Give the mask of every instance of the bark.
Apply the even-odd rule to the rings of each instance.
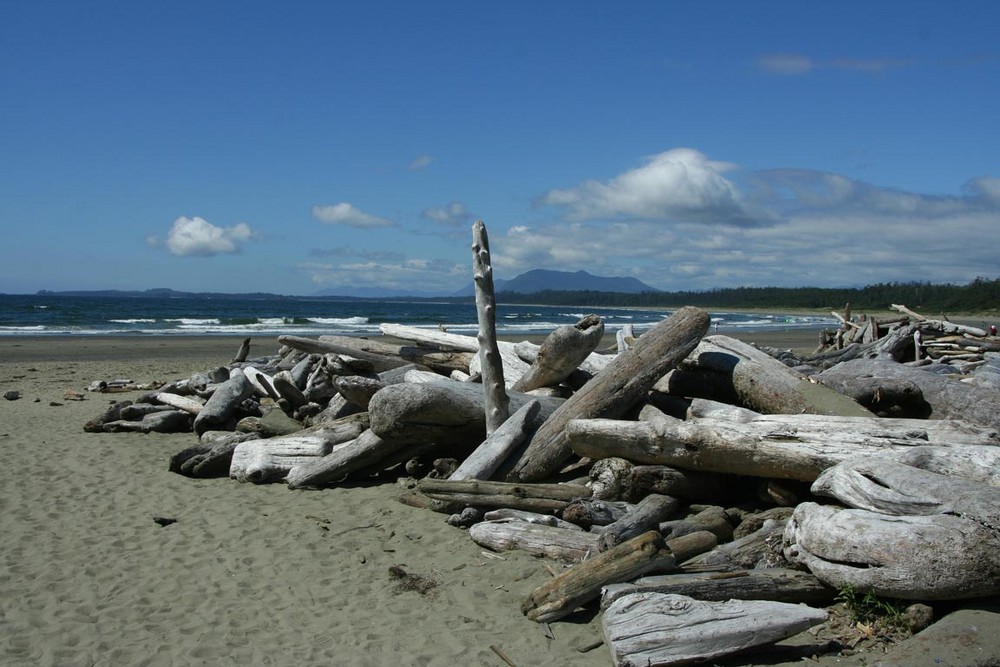
[[[575,419],[601,417],[614,417],[622,415],[645,395],[660,377],[691,352],[708,329],[710,316],[704,311],[696,308],[684,307],[640,337],[632,348],[619,355],[601,373],[564,403],[537,431],[523,454],[508,477],[513,481],[535,481],[553,474],[572,454],[565,432],[566,424]]]
[[[485,418],[487,435],[492,434],[505,422],[509,415],[509,401],[506,391],[502,361],[496,335],[496,308],[488,236],[485,225],[480,219],[473,224],[473,270],[478,327],[479,358],[482,369],[482,387],[484,395]]]
[[[626,667],[684,665],[716,659],[790,637],[826,620],[827,612],[803,606],[779,602],[734,600],[723,602],[706,602],[679,595],[659,593],[634,593],[620,598],[610,605],[602,618],[602,627],[615,667]]]

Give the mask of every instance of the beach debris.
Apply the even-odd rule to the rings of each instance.
[[[10,401],[19,400],[22,396],[21,392],[17,390],[6,390],[3,394],[3,396],[6,400]]]
[[[168,526],[173,524],[177,522],[177,518],[173,518],[158,516],[153,516],[153,522],[162,527]]]
[[[602,613],[606,640],[616,664],[668,664],[681,659],[711,659],[821,623],[839,589],[917,601],[1000,595],[1000,507],[995,507],[1000,467],[1000,338],[986,330],[927,318],[898,305],[899,317],[875,318],[839,313],[840,330],[825,333],[815,353],[803,358],[709,333],[708,313],[684,306],[645,333],[618,331],[619,344],[598,350],[605,324],[594,314],[550,333],[542,343],[495,341],[488,244],[480,223],[473,242],[480,334],[477,338],[430,328],[380,324],[385,341],[323,335],[317,339],[280,335],[276,354],[249,360],[239,352],[231,364],[152,388],[134,401],[115,402],[83,427],[87,432],[156,430],[154,422],[194,433],[199,443],[170,457],[170,471],[194,477],[224,477],[248,483],[285,483],[289,489],[322,488],[357,479],[402,482],[401,503],[443,514],[492,558],[515,548],[539,557],[552,577],[522,600],[521,613],[540,623],[554,622],[587,607]],[[389,572],[404,590],[426,593],[437,583],[395,566]],[[832,651],[878,638],[878,631],[855,629],[853,642],[812,644],[816,651]],[[758,601],[764,604],[757,640],[743,641]],[[710,641],[694,649],[696,618],[712,631]]]

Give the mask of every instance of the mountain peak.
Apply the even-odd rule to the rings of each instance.
[[[495,281],[495,291],[529,294],[545,291],[590,291],[624,293],[634,294],[660,291],[632,277],[607,277],[597,276],[583,270],[571,272],[542,269],[533,269],[521,274],[510,280],[504,281]],[[455,296],[468,296],[474,294],[474,285],[470,283],[465,289],[455,293]]]

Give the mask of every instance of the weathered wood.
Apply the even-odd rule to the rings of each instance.
[[[274,389],[278,392],[280,399],[287,401],[292,410],[297,410],[308,403],[309,400],[295,383],[289,371],[280,371],[273,376],[273,381]]]
[[[351,473],[375,464],[384,459],[402,447],[403,443],[383,440],[370,429],[360,434],[356,439],[334,446],[330,453],[312,462],[292,468],[288,473],[286,479],[289,487],[294,489],[325,486],[340,480]]]
[[[356,439],[364,430],[364,420],[352,419],[339,424],[302,430],[294,434],[241,443],[234,450],[230,464],[229,477],[241,482],[264,483],[282,480],[292,468],[310,463],[330,453],[336,445]]]
[[[521,610],[529,619],[538,622],[550,622],[571,614],[576,608],[596,598],[603,585],[631,580],[649,572],[669,570],[674,567],[677,558],[657,531],[650,531],[593,557],[572,567],[535,589],[522,603]]]
[[[598,540],[598,550],[603,552],[628,540],[650,530],[657,529],[660,523],[666,520],[679,506],[679,501],[675,498],[668,496],[656,494],[650,494],[644,498],[628,513],[624,517],[605,527]]]
[[[814,376],[820,382],[834,386],[851,378],[870,376],[882,378],[893,378],[911,381],[920,388],[924,398],[931,407],[930,418],[935,420],[957,418],[981,424],[994,429],[1000,429],[1000,392],[924,371],[920,369],[889,361],[870,359],[860,359],[839,364]]]
[[[305,352],[324,355],[329,354],[345,354],[369,361],[378,373],[411,363],[410,361],[398,357],[375,353],[345,345],[339,340],[334,341],[320,340],[296,336],[281,335],[277,338],[279,343]]]
[[[826,386],[853,399],[877,415],[908,418],[927,418],[931,412],[931,406],[924,398],[922,391],[916,383],[909,379],[866,376],[833,378],[832,376],[821,382]]]
[[[228,476],[231,459],[236,446],[244,441],[259,439],[258,434],[246,433],[236,433],[228,431],[207,431],[200,437],[198,445],[185,449],[171,457],[169,464],[169,471],[192,477],[202,478],[223,477]]]
[[[611,651],[612,663],[617,667],[634,667],[683,665],[711,660],[784,639],[826,620],[827,612],[800,605],[760,600],[753,601],[735,600],[723,602],[706,602],[679,595],[660,593],[633,593],[621,597],[607,608],[602,618],[602,627],[606,643]]]
[[[368,355],[391,358],[397,357],[422,368],[446,375],[456,370],[467,372],[474,354],[470,352],[456,351],[440,351],[423,347],[393,344],[382,341],[356,337],[323,335],[319,337],[319,341],[337,347],[329,351],[362,358]],[[375,356],[371,358],[372,362],[376,360]]]
[[[241,369],[233,369],[228,380],[219,385],[200,412],[194,419],[194,431],[199,435],[209,430],[215,430],[233,420],[243,401],[252,396],[253,392],[253,387]]]
[[[788,564],[782,554],[783,536],[787,520],[769,519],[763,522],[761,528],[739,539],[719,545],[710,551],[696,556],[686,562],[682,563],[685,570],[695,571],[706,568],[730,570],[782,567]]]
[[[530,400],[517,410],[471,454],[466,458],[448,479],[454,480],[477,479],[488,480],[525,440],[529,431],[536,429],[539,423],[540,403],[536,400]]]
[[[250,348],[251,338],[248,337],[243,339],[237,352],[230,363],[235,364],[244,362],[248,356]]]
[[[479,358],[482,369],[482,388],[484,392],[485,420],[487,436],[497,430],[509,416],[509,400],[506,394],[503,367],[496,335],[496,309],[492,270],[487,230],[482,220],[477,220],[472,226],[473,242],[472,246],[473,260],[473,272],[478,328]]]
[[[696,373],[697,381],[684,383],[684,395],[730,402],[729,398],[735,397],[741,405],[757,412],[768,414],[797,414],[802,413],[855,416],[872,416],[870,412],[849,398],[827,388],[810,382],[803,376],[772,357],[744,342],[723,335],[712,335],[702,340],[694,351],[666,381],[668,393],[677,393],[673,384],[679,380],[681,373]],[[713,384],[704,378],[706,374],[716,376],[713,382],[732,387],[732,393],[720,398],[699,393],[699,387]]]
[[[369,405],[372,430],[383,439],[406,443],[438,442],[444,445],[468,446],[470,451],[483,442],[486,436],[484,397],[482,387],[475,383],[466,383],[443,379],[441,381],[418,384],[402,384],[387,386],[373,396]],[[549,416],[564,400],[550,397],[536,397],[517,392],[509,392],[510,408],[516,411],[529,401],[536,400],[540,403],[540,419]]]
[[[493,509],[484,514],[483,519],[487,521],[492,521],[502,519],[507,519],[520,521],[542,525],[550,526],[573,531],[582,531],[583,529],[579,526],[563,520],[555,516],[551,515],[507,508]]]
[[[205,402],[199,399],[167,392],[158,392],[153,395],[154,400],[161,404],[185,411],[193,415],[199,414],[204,407]]]
[[[823,470],[847,458],[879,452],[891,456],[911,447],[932,444],[946,447],[959,444],[996,445],[996,432],[960,420],[938,421],[841,417],[812,415],[767,415],[744,424],[711,420],[681,421],[666,417],[654,423],[599,419],[579,419],[571,421],[565,427],[566,436],[575,453],[595,459],[617,456],[639,463],[662,464],[698,470],[764,477],[812,481]]]
[[[585,486],[574,484],[524,484],[479,480],[458,480],[425,478],[418,482],[418,489],[427,495],[468,494],[490,496],[502,495],[523,498],[539,498],[569,501],[590,495],[590,489]]]
[[[603,610],[616,600],[628,594],[646,592],[678,594],[700,600],[713,601],[723,601],[731,599],[748,600],[766,600],[824,606],[832,602],[836,590],[827,586],[809,572],[784,568],[765,568],[753,570],[739,570],[723,572],[682,573],[647,576],[633,582],[607,585],[602,591],[601,606]]]
[[[604,500],[592,498],[578,498],[569,503],[562,511],[561,515],[565,520],[573,523],[585,529],[589,529],[595,526],[607,526],[625,517],[630,511],[634,510],[634,504],[625,502]]]
[[[715,535],[720,542],[727,542],[733,539],[733,527],[724,509],[717,506],[710,506],[687,518],[660,522],[657,529],[668,538],[674,538],[700,531],[708,531]]]
[[[280,394],[274,386],[273,378],[259,369],[248,365],[242,369],[247,379],[253,386],[257,394],[261,397],[271,398],[276,401],[280,398]]]
[[[349,403],[367,411],[372,396],[386,385],[379,379],[362,376],[338,376],[332,380],[339,392]]]
[[[527,392],[539,388],[558,384],[565,380],[597,347],[604,333],[604,323],[597,315],[586,315],[575,324],[558,327],[548,335],[541,345],[537,355],[528,371],[512,386],[514,390]]]
[[[986,331],[977,327],[973,327],[950,322],[946,320],[935,320],[927,318],[911,310],[903,305],[895,304],[891,304],[890,308],[906,315],[921,323],[935,327],[946,333],[963,333],[979,337],[984,337],[988,334]]]
[[[475,524],[469,528],[469,535],[476,543],[495,551],[520,550],[535,556],[551,558],[567,563],[578,563],[597,552],[597,535],[578,530],[572,530],[511,519],[499,519]]]
[[[577,369],[568,376],[567,382],[573,382],[577,377],[587,380],[600,372],[614,359],[614,355],[602,353],[596,350],[588,355],[579,365]],[[529,341],[521,341],[515,344],[517,356],[530,365],[535,361],[540,351],[540,345]]]
[[[708,329],[710,317],[704,310],[685,306],[641,336],[633,347],[617,356],[601,373],[577,392],[552,414],[538,430],[507,478],[513,481],[532,481],[542,479],[556,471],[572,454],[565,432],[566,424],[573,419],[620,416],[645,395],[660,377],[691,352]]]
[[[188,412],[180,410],[167,410],[144,415],[140,421],[132,421],[120,420],[103,423],[103,431],[107,432],[172,433],[190,432],[192,424],[192,415]]]

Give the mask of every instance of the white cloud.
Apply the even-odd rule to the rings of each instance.
[[[425,169],[433,162],[433,158],[428,155],[420,155],[414,159],[408,164],[407,168],[412,171],[417,171]]]
[[[791,53],[772,53],[759,56],[755,61],[756,66],[763,71],[771,74],[785,76],[794,76],[806,74],[819,69],[858,71],[877,74],[892,69],[910,66],[914,61],[908,58],[862,58],[846,57],[820,61],[801,54]]]
[[[244,222],[231,227],[218,227],[199,217],[181,217],[176,219],[166,237],[165,244],[171,253],[178,256],[213,256],[219,254],[237,254],[241,252],[243,242],[253,239],[256,235]],[[156,239],[147,239],[147,243],[158,245]]]
[[[395,222],[389,219],[376,216],[362,211],[347,202],[343,202],[332,205],[312,206],[311,213],[313,217],[324,223],[366,228],[394,226]]]
[[[814,66],[813,61],[809,58],[800,54],[782,53],[776,53],[774,54],[766,54],[757,58],[756,63],[759,68],[769,73],[781,75],[794,75],[805,74],[812,70]]]
[[[552,190],[539,198],[536,204],[566,208],[568,219],[580,221],[593,220],[651,220],[746,226],[770,223],[767,217],[747,206],[739,189],[722,174],[734,168],[731,164],[709,160],[704,154],[692,149],[679,148],[669,150],[649,158],[645,165],[625,172],[607,182],[587,181],[572,189]]]
[[[454,201],[442,208],[428,208],[421,212],[421,217],[428,220],[451,226],[456,226],[470,223],[475,216],[460,202]]]

